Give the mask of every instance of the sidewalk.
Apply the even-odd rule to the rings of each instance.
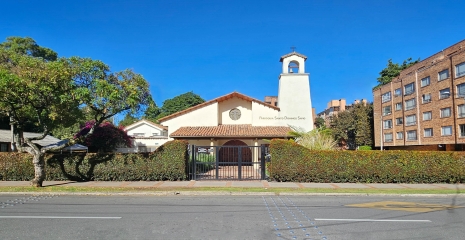
[[[217,187],[246,188],[261,188],[265,189],[280,188],[305,189],[390,189],[412,189],[435,190],[450,190],[465,191],[465,184],[383,184],[373,183],[369,184],[359,183],[306,183],[284,182],[276,182],[260,181],[256,181],[140,181],[130,182],[108,181],[72,182],[74,181],[45,181],[43,184],[44,187],[51,186],[76,187],[97,187],[134,188],[147,188],[172,189],[178,188],[183,189],[190,188],[209,187],[213,188]],[[25,187],[30,186],[30,181],[0,181],[0,187]]]

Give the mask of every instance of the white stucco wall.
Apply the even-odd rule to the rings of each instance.
[[[293,61],[298,62],[299,68],[298,74],[299,73],[305,73],[305,59],[296,55],[293,55],[288,57],[284,59],[283,60],[282,69],[282,73],[287,73],[289,72],[288,67],[289,67],[289,63]]]
[[[281,74],[279,80],[278,105],[280,109],[280,119],[284,124],[301,127],[306,131],[310,131],[314,128],[313,123],[312,108],[310,92],[309,74],[304,73],[302,74]]]
[[[252,116],[252,126],[287,126],[279,120],[279,111],[270,107],[264,105],[256,102],[252,102],[253,115]]]
[[[145,135],[144,134],[145,137],[158,136],[162,136],[163,134],[163,129],[149,125],[143,122],[141,122],[141,123],[128,129],[127,130],[128,135],[132,136],[136,133],[144,133]]]
[[[168,127],[168,136],[175,131],[181,127],[194,126],[218,126],[218,103],[213,103],[203,107],[176,117],[165,121],[161,122],[162,125]]]
[[[218,123],[221,124],[251,124],[252,122],[252,103],[248,101],[244,100],[240,98],[235,97],[221,102],[218,105],[219,113],[218,118]],[[241,117],[237,120],[232,120],[229,115],[229,112],[235,108],[240,109],[241,113]]]

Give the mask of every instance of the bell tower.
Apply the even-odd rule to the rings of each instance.
[[[283,124],[299,127],[306,131],[310,131],[314,128],[310,90],[310,85],[309,74],[305,72],[305,62],[308,57],[294,51],[281,57],[279,62],[282,62],[282,72],[279,77],[278,102],[278,106],[280,109],[280,118]]]

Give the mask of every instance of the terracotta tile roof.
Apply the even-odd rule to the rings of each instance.
[[[307,57],[307,56],[304,55],[296,52],[291,52],[291,53],[281,56],[280,61],[281,62],[282,62],[284,58],[289,57],[293,55],[296,55],[305,59],[306,61]]]
[[[288,137],[289,130],[291,131],[290,127],[282,126],[252,126],[249,124],[245,124],[243,125],[228,125],[210,126],[188,127],[182,127],[177,130],[169,136],[175,138],[186,137]]]
[[[258,103],[277,110],[279,111],[281,109],[275,106],[245,95],[238,92],[232,92],[232,93],[222,96],[221,96],[217,98],[197,105],[189,108],[182,111],[177,112],[168,116],[161,118],[157,121],[162,122],[176,117],[193,111],[217,102],[221,102],[230,99],[234,97],[237,97],[250,102],[256,102]]]

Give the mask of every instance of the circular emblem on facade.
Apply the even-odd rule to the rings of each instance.
[[[236,120],[240,119],[241,115],[241,111],[239,109],[235,108],[231,110],[230,109],[229,115],[232,120]]]

